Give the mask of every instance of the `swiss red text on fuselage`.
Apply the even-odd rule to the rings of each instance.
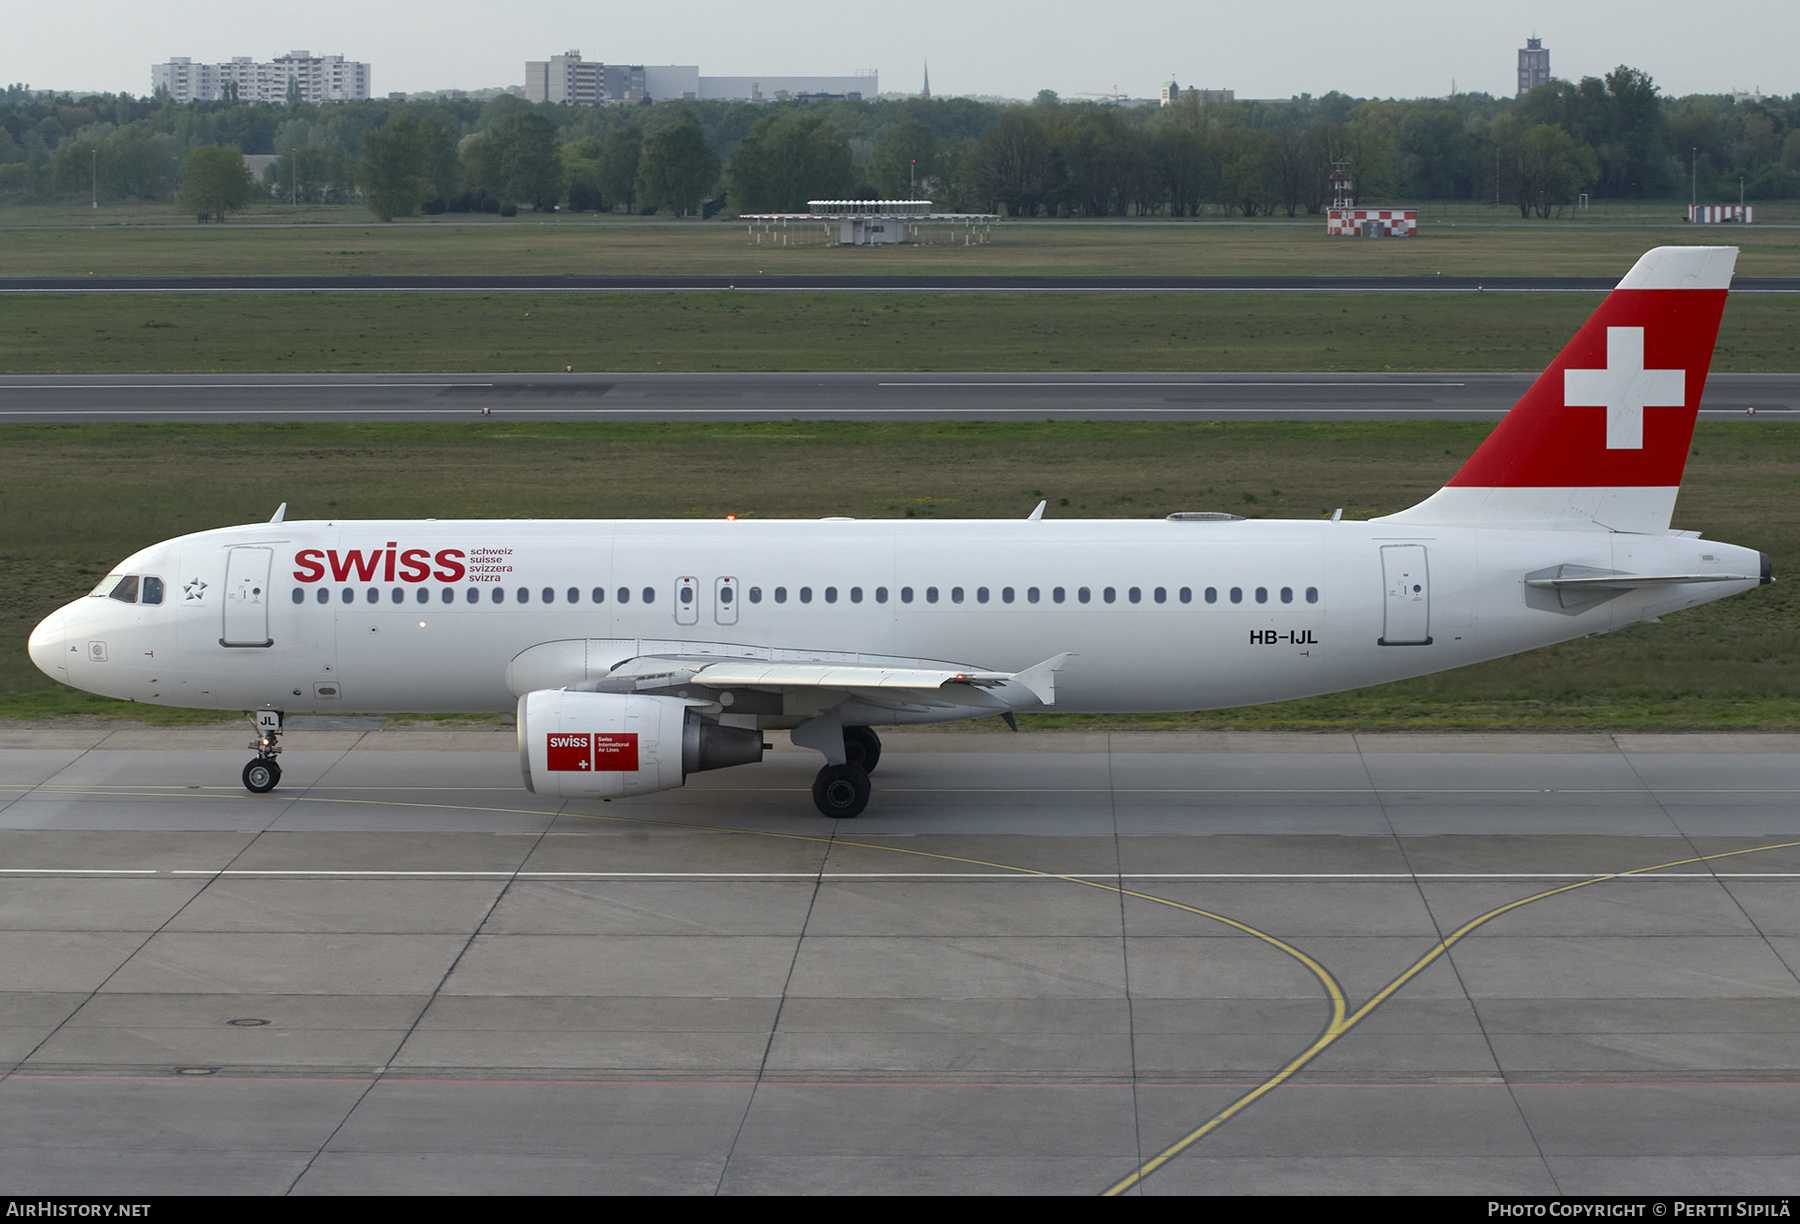
[[[467,575],[466,552],[460,549],[442,549],[433,554],[429,549],[413,548],[401,550],[395,542],[388,542],[385,548],[365,549],[302,549],[295,554],[293,577],[297,582],[310,583],[324,581],[328,573],[332,581],[372,581],[421,583],[435,579],[440,582],[459,582]]]

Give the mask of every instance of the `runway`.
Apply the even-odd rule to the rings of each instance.
[[[686,789],[613,805],[548,802],[522,792],[509,732],[372,729],[373,719],[290,733],[283,788],[260,798],[236,787],[244,730],[0,730],[0,1108],[0,1177],[13,1193],[890,1193],[1775,1194],[1791,1190],[1800,1129],[1800,736],[1427,736],[890,732],[868,813],[836,825],[813,815],[804,790],[818,758],[784,747],[759,766],[696,776]]]
[[[0,423],[155,422],[458,421],[482,415],[529,421],[1008,420],[1341,421],[1498,420],[1537,377],[1535,373],[929,373],[835,373],[612,374],[549,372],[533,374],[0,375]],[[1701,420],[1745,419],[1752,407],[1758,420],[1789,420],[1800,410],[1800,374],[1711,374],[1700,412]]]
[[[693,292],[835,293],[1356,293],[1607,293],[1617,284],[1617,277],[1341,276],[1188,276],[861,274],[770,275],[747,272],[711,275],[482,275],[107,277],[0,278],[0,295],[73,294],[130,294],[431,293],[670,293]],[[1743,277],[1733,280],[1733,294],[1800,294],[1800,277],[1761,278]],[[747,266],[761,258],[751,247],[741,255]]]

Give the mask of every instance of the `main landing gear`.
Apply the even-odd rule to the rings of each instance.
[[[851,818],[860,815],[869,801],[871,790],[869,774],[873,772],[881,756],[881,742],[873,730],[865,726],[851,726],[843,729],[845,763],[824,765],[814,781],[812,795],[815,805],[822,815],[833,818]]]
[[[245,716],[254,720],[258,738],[249,745],[258,755],[243,768],[242,781],[247,790],[256,794],[264,794],[273,790],[281,780],[282,772],[276,758],[282,750],[278,743],[281,730],[282,712],[273,710],[260,710]]]

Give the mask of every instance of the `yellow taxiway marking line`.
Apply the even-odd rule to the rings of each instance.
[[[1118,1196],[1142,1182],[1145,1178],[1286,1081],[1374,1012],[1379,1006],[1430,965],[1448,953],[1449,949],[1483,924],[1524,905],[1608,880],[1632,877],[1669,868],[1764,851],[1800,846],[1800,842],[1789,842],[1692,857],[1574,882],[1510,902],[1473,918],[1444,938],[1351,1014],[1336,1016],[1323,1034],[1271,1078],[1241,1096],[1103,1192],[1104,1197]]]

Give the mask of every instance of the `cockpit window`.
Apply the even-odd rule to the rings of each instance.
[[[145,576],[142,583],[141,594],[141,602],[148,605],[160,605],[163,600],[164,586],[163,582],[159,577],[151,576]]]
[[[110,598],[127,603],[137,603],[138,599],[140,579],[135,575],[122,576],[109,594]]]
[[[110,595],[114,587],[121,581],[121,575],[115,574],[108,574],[90,593],[90,598],[101,598]]]

